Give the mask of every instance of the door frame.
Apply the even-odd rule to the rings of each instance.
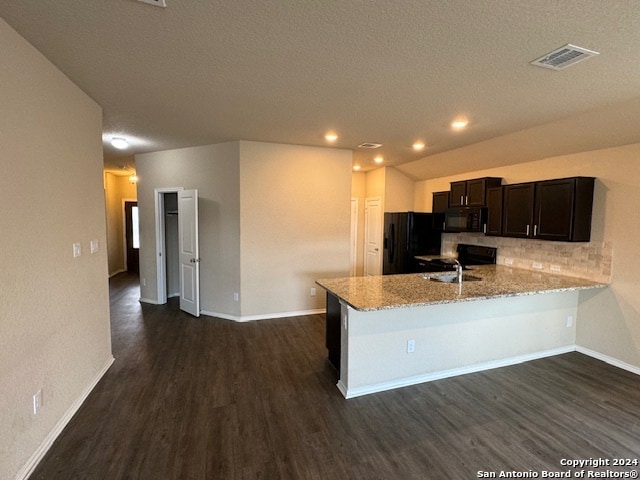
[[[351,223],[350,246],[350,276],[356,276],[357,272],[358,246],[358,232],[359,210],[359,199],[356,197],[351,197]]]
[[[138,202],[137,198],[121,198],[122,208],[122,237],[123,259],[124,261],[123,266],[123,270],[127,272],[127,250],[126,227],[126,219],[125,202]]]
[[[164,198],[164,193],[176,193],[184,190],[184,187],[171,187],[167,188],[154,188],[155,217],[155,229],[156,251],[155,259],[156,263],[157,304],[167,304],[166,268],[166,264],[165,260],[166,256],[165,228],[164,213],[165,215]]]

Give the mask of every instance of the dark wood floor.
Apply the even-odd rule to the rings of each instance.
[[[477,471],[567,471],[559,462],[564,458],[638,458],[640,454],[640,377],[576,353],[347,400],[337,391],[335,373],[326,360],[323,316],[316,315],[239,324],[210,317],[193,318],[181,312],[173,302],[166,306],[139,305],[133,277],[123,273],[111,280],[112,332],[115,362],[32,475],[31,479],[382,479],[478,479]]]

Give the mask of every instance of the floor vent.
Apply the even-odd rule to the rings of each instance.
[[[378,148],[382,146],[382,144],[374,143],[370,143],[366,142],[359,145],[358,146],[359,148],[374,149]]]
[[[530,63],[531,65],[538,66],[555,70],[560,70],[597,55],[600,53],[590,50],[569,44],[566,45],[546,54]]]

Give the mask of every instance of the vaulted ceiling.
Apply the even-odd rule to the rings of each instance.
[[[323,134],[333,130],[340,137],[332,146],[354,150],[354,164],[374,169],[373,156],[382,154],[385,165],[393,165],[417,180],[577,151],[640,141],[640,9],[634,0],[346,0],[342,1],[318,0],[166,0],[166,9],[132,0],[2,0],[0,16],[103,107],[105,166],[115,169],[134,153],[240,140],[328,146]],[[598,51],[600,55],[559,71],[532,66],[529,62],[568,43]],[[114,136],[128,138],[132,148],[118,152],[107,143]],[[453,131],[449,122],[462,115],[470,122],[465,130]],[[363,141],[383,144],[376,150],[357,148]],[[428,148],[414,152],[412,144],[420,139]]]

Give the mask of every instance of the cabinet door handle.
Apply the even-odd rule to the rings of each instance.
[[[468,196],[469,195],[465,196],[465,205],[468,205]]]
[[[487,226],[486,222],[483,226],[483,233],[486,234],[487,232]]]
[[[537,225],[534,225],[534,231],[533,235],[534,237],[537,236]]]
[[[464,196],[463,194],[460,198],[460,203],[461,205],[465,205]]]
[[[526,225],[526,235],[529,236],[530,230],[530,225]]]

